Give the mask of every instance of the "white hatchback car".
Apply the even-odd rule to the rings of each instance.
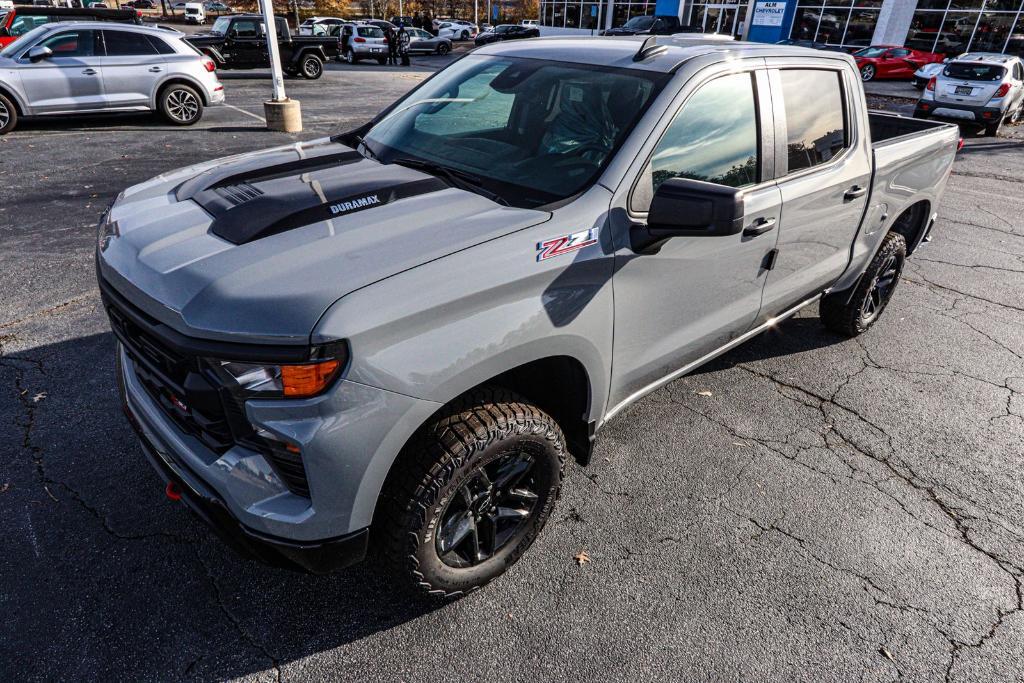
[[[182,33],[165,29],[106,22],[63,22],[44,24],[23,35],[0,52],[0,135],[14,129],[19,117],[134,111],[155,111],[173,125],[192,125],[201,119],[204,107],[224,103],[224,89],[216,74],[214,61],[182,40]]]
[[[945,64],[941,72],[930,79],[916,108],[915,116],[923,118],[935,116],[976,122],[983,125],[987,135],[995,135],[1005,121],[1017,123],[1024,114],[1024,64],[1018,56],[995,53],[966,53]]]

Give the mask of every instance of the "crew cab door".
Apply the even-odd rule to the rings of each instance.
[[[257,67],[268,63],[266,39],[263,30],[262,23],[255,19],[244,18],[233,21],[229,30],[227,43],[229,58],[232,66],[245,67]]]
[[[97,36],[95,31],[70,28],[49,35],[34,45],[25,47],[18,57],[18,74],[33,114],[91,110],[103,108],[103,92],[101,68],[96,46]],[[26,56],[30,48],[37,46],[47,47],[54,53],[49,57],[33,62]]]
[[[768,83],[762,60],[750,60],[749,64],[723,65],[703,71],[686,82],[652,134],[613,200],[608,220],[616,243],[616,271],[613,282],[615,316],[613,362],[609,406],[616,406],[670,377],[681,368],[749,330],[760,309],[762,292],[777,233],[773,228],[780,216],[780,194],[772,179],[775,145]],[[632,226],[646,224],[648,208],[659,185],[670,178],[688,178],[743,189],[743,228],[756,228],[743,235],[672,237],[654,253],[635,253],[629,245]]]
[[[778,255],[765,287],[762,317],[770,317],[820,292],[835,282],[848,265],[853,242],[866,208],[872,174],[872,153],[868,131],[858,128],[865,109],[860,86],[853,83],[849,68],[837,60],[832,68],[826,65],[833,60],[821,60],[812,66],[799,61],[769,60],[769,75],[775,112],[776,166],[775,173],[784,208],[778,226]]]
[[[153,98],[156,85],[166,69],[165,59],[151,38],[145,34],[131,31],[103,29],[102,33],[105,55],[100,59],[103,70],[104,100],[106,108],[149,106]]]

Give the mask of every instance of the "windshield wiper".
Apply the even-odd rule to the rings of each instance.
[[[508,202],[499,195],[483,187],[481,179],[473,174],[436,163],[418,159],[408,158],[398,158],[391,161],[393,163],[423,171],[433,175],[442,177],[455,187],[477,193],[505,206],[509,206]]]
[[[357,148],[360,144],[365,151],[364,156],[374,160],[379,159],[375,151],[370,147],[368,143],[361,135],[356,134],[352,136],[357,144]]]

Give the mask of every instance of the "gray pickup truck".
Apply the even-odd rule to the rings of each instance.
[[[856,63],[845,54],[680,36],[654,39],[542,39],[485,46],[441,70],[358,130],[168,172],[122,192],[100,220],[97,256],[99,286],[117,340],[117,365],[125,410],[172,498],[183,500],[240,552],[273,564],[322,573],[356,562],[371,552],[428,593],[459,596],[497,577],[526,551],[553,512],[568,454],[585,466],[600,428],[629,404],[816,302],[824,324],[844,336],[862,333],[880,317],[899,281],[905,258],[928,239],[958,146],[959,130],[950,124],[868,113]]]

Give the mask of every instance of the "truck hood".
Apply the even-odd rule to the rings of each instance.
[[[548,212],[505,207],[475,193],[453,188],[437,178],[403,166],[380,164],[329,138],[236,156],[167,173],[123,191],[101,222],[97,263],[100,277],[142,310],[185,335],[217,340],[274,344],[305,343],[324,310],[345,294],[419,265],[549,219]]]

